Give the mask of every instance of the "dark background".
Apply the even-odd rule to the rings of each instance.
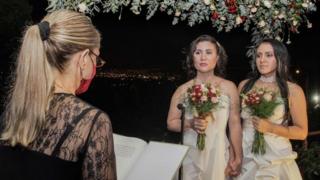
[[[172,26],[172,17],[158,11],[155,16],[148,20],[142,15],[134,15],[128,8],[124,8],[119,21],[119,14],[98,14],[92,18],[93,22],[100,31],[103,37],[101,51],[101,56],[107,60],[106,66],[99,71],[88,92],[80,97],[92,104],[107,112],[112,120],[114,132],[131,136],[135,136],[148,140],[170,141],[176,138],[176,134],[168,132],[166,128],[166,118],[171,96],[176,88],[185,81],[185,73],[182,69],[182,62],[185,57],[183,53],[193,39],[202,34],[209,34],[214,36],[225,48],[229,57],[229,62],[227,68],[227,78],[238,84],[240,80],[244,79],[249,69],[248,59],[245,54],[250,43],[251,34],[240,29],[235,29],[228,33],[217,33],[211,26],[209,22],[189,27],[185,21]],[[12,0],[8,1],[0,0],[0,7],[0,81],[1,110],[2,112],[8,87],[8,81],[18,47],[22,32],[26,24],[33,24],[39,22],[46,13],[47,1],[31,0]],[[305,90],[308,105],[309,127],[311,131],[320,129],[320,118],[319,113],[320,107],[316,108],[312,98],[313,93],[320,93],[319,88],[319,62],[320,22],[320,12],[316,12],[309,16],[314,28],[308,29],[301,26],[299,35],[291,35],[291,44],[287,46],[291,55],[291,69],[294,80]],[[124,77],[118,78],[119,72],[125,73]],[[300,74],[295,73],[296,69],[300,70]]]

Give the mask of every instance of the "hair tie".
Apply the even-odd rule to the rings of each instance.
[[[50,26],[49,22],[45,21],[43,21],[37,24],[39,28],[40,34],[42,41],[44,41],[48,39],[49,38],[50,30]]]

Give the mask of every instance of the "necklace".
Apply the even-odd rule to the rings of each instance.
[[[276,81],[275,76],[273,75],[269,77],[261,76],[260,76],[259,80],[261,80],[263,82],[268,83],[272,83]]]

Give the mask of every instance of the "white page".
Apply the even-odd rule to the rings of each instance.
[[[116,159],[117,176],[118,180],[124,180],[129,171],[142,152],[143,152],[147,144],[146,142],[141,139],[137,138],[124,136],[116,134],[113,134],[114,144]]]
[[[167,143],[155,142],[151,141],[146,148],[142,153],[140,157],[132,168],[127,177],[126,180],[171,180],[179,168],[188,150],[187,146],[175,144]]]

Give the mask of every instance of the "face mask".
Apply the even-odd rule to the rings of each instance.
[[[80,83],[80,85],[76,91],[76,93],[75,91],[76,95],[82,94],[83,93],[87,91],[92,81],[96,74],[96,65],[93,64],[93,70],[92,75],[90,79],[82,79]]]

